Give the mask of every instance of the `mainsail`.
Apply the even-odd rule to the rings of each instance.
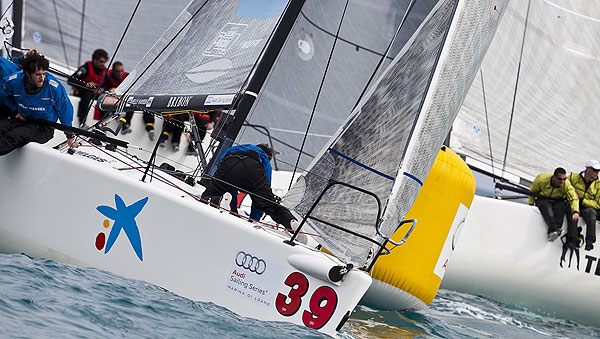
[[[298,167],[299,171],[306,168],[350,114],[381,60],[385,57],[386,67],[438,1],[417,1],[394,42],[394,48],[385,56],[386,51],[408,9],[411,1],[369,0],[330,0],[326,1],[307,1],[272,70],[247,119],[249,126],[242,129],[238,138],[239,143],[252,143],[265,142],[269,136],[277,153],[274,165],[280,170],[293,170],[301,148],[302,152]],[[308,128],[306,143],[302,146]]]
[[[592,1],[574,1],[541,0],[537,1],[512,1],[494,40],[453,127],[450,147],[466,156],[467,162],[483,170],[501,176],[517,183],[531,181],[538,173],[549,172],[560,166],[574,173],[582,170],[586,160],[600,157],[597,147],[599,117],[596,110],[600,103],[597,75],[600,71],[600,3]]]
[[[193,0],[188,5],[140,62],[136,66],[129,77],[119,86],[116,93],[130,95],[136,98],[145,97],[146,108],[182,108],[210,106],[227,106],[231,104],[234,96],[242,87],[279,18],[286,7],[287,1],[244,0],[211,1],[203,0]]]
[[[18,47],[35,48],[52,60],[53,65],[59,64],[73,69],[91,58],[92,53],[95,49],[102,48],[113,54],[137,2],[112,0],[95,1],[77,0],[54,0],[50,1],[15,1],[14,7],[22,2],[22,13],[14,13],[14,20],[17,27],[21,24],[21,34],[12,38]],[[115,59],[124,63],[126,70],[131,69],[147,52],[156,41],[156,37],[163,33],[190,0],[174,0],[170,1],[144,0],[140,4]]]
[[[507,2],[442,0],[438,2],[391,64],[365,97],[328,148],[312,163],[306,175],[297,182],[286,196],[286,204],[305,216],[322,191],[330,182],[343,182],[374,192],[385,207],[382,220],[378,220],[378,204],[372,197],[345,186],[335,186],[326,193],[311,214],[310,226],[323,237],[318,239],[326,248],[343,259],[361,266],[368,266],[376,253],[372,243],[328,225],[332,222],[368,238],[379,239],[391,236],[402,221],[414,201],[442,143],[461,105],[493,36]],[[380,226],[379,232],[374,225]]]

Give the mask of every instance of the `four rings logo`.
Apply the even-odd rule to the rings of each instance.
[[[243,251],[239,251],[236,256],[235,262],[237,266],[241,267],[255,273],[259,275],[263,274],[266,270],[266,263],[264,260],[250,254],[248,254]]]

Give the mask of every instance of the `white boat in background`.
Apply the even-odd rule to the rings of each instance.
[[[75,150],[31,144],[0,158],[0,215],[0,251],[47,258],[76,265],[97,267],[128,277],[145,280],[192,299],[217,303],[240,315],[265,320],[290,322],[332,335],[339,331],[371,284],[369,273],[378,258],[388,252],[389,239],[400,226],[416,221],[404,219],[417,196],[468,90],[506,7],[507,1],[477,0],[443,0],[424,2],[413,12],[413,1],[394,11],[398,4],[363,2],[301,0],[260,2],[244,0],[192,1],[117,89],[117,95],[101,98],[113,115],[93,128],[100,128],[130,108],[155,114],[220,108],[229,110],[216,129],[219,144],[213,159],[237,141],[247,117],[267,110],[274,93],[263,89],[324,84],[334,54],[360,50],[340,32],[346,20],[379,12],[397,18],[395,29],[410,31],[395,58],[386,62],[394,34],[351,98],[357,103],[342,126],[336,131],[283,200],[303,222],[293,235],[273,229],[281,226],[250,223],[245,218],[200,202],[201,186],[193,185],[200,176],[197,171],[174,175],[155,166],[155,153],[147,161],[125,151],[129,143],[75,129],[84,145]],[[281,80],[282,66],[292,60],[320,65],[309,78],[317,82],[303,82],[301,77]],[[297,242],[298,235],[307,232],[333,255]],[[318,90],[310,94],[311,119],[320,97]],[[413,310],[424,306],[410,299],[398,309]],[[210,177],[216,165],[200,166],[203,177]],[[341,85],[353,87],[351,74]],[[299,158],[304,146],[294,143]],[[373,18],[366,16],[363,23],[374,24]],[[181,74],[193,69],[196,74]],[[357,30],[350,28],[348,38]],[[310,123],[303,134],[309,135]]]
[[[600,122],[597,74],[600,70],[598,59],[600,51],[600,5],[596,2],[582,2],[547,0],[511,1],[502,23],[453,127],[450,146],[464,157],[471,166],[509,184],[527,188],[538,173],[551,173],[557,167],[564,167],[568,173],[581,173],[587,160],[600,158],[597,145],[600,135],[597,127]],[[522,306],[533,312],[600,327],[600,294],[599,245],[593,251],[578,250],[579,254],[567,251],[561,266],[563,253],[561,240],[549,243],[546,239],[547,227],[537,207],[511,201],[476,197],[463,226],[441,287],[487,297],[499,302]],[[496,192],[507,198],[515,193]],[[488,183],[480,182],[481,186],[494,184],[488,178]],[[580,218],[580,224],[585,232],[584,221]],[[566,222],[562,229],[566,233]]]

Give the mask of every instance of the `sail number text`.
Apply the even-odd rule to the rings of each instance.
[[[327,286],[321,286],[315,290],[310,298],[309,305],[310,311],[304,310],[302,316],[303,323],[308,327],[316,329],[322,328],[329,320],[333,314],[336,308],[338,299],[335,290]],[[308,279],[301,273],[297,272],[292,272],[286,279],[284,283],[291,288],[287,295],[280,293],[277,294],[275,305],[279,313],[284,316],[293,316],[300,308],[302,303],[302,299],[308,291],[309,285]]]

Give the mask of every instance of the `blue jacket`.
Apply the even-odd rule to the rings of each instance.
[[[17,72],[22,69],[21,68],[21,67],[13,62],[4,58],[0,56],[0,85],[1,87],[1,82],[4,78]],[[0,99],[0,105],[6,106],[6,105],[3,99]]]
[[[17,72],[21,70],[21,67],[13,62],[5,58],[0,56],[0,76],[2,79]]]
[[[224,154],[220,157],[219,162],[221,162],[228,154],[240,151],[253,150],[257,152],[261,163],[265,169],[265,174],[268,180],[269,184],[271,184],[272,168],[267,154],[260,148],[254,145],[250,144],[245,144],[241,145],[235,146],[226,150]],[[257,221],[261,218],[264,213],[262,210],[255,208],[253,203],[251,209],[250,218]],[[232,211],[236,213],[238,212],[237,207],[237,199],[238,191],[236,190],[231,193],[233,198],[230,205]]]
[[[250,144],[245,144],[241,145],[235,146],[226,150],[224,154],[219,158],[219,164],[228,154],[233,153],[240,151],[253,150],[257,152],[261,163],[265,169],[265,174],[268,180],[269,184],[271,184],[272,168],[267,154],[260,148],[254,145]]]
[[[43,119],[55,122],[60,119],[61,123],[68,126],[72,126],[73,116],[73,108],[71,103],[64,88],[56,78],[51,73],[46,73],[45,79],[41,91],[35,94],[29,94],[25,91],[24,82],[26,81],[24,72],[20,71],[3,79],[4,80],[0,88],[0,101],[2,101],[12,110],[17,110],[24,117],[30,119]]]

